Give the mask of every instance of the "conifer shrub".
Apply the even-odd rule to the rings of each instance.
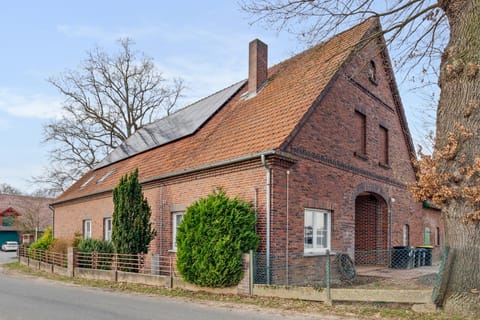
[[[218,189],[205,198],[200,199],[187,208],[186,212],[177,230],[176,242],[177,246],[177,269],[186,281],[200,286],[215,287],[225,287],[237,285],[243,276],[242,265],[242,254],[257,248],[259,240],[255,230],[255,213],[251,204],[236,198],[229,198],[222,189]]]
[[[118,184],[113,191],[113,196],[114,210],[112,219],[112,243],[116,253],[125,254],[147,253],[149,244],[154,237],[156,233],[150,221],[151,213],[151,209],[141,189],[138,177],[138,169],[135,169],[131,174],[122,176]]]

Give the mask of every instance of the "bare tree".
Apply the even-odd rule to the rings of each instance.
[[[441,279],[438,303],[447,309],[471,315],[480,315],[480,186],[480,80],[480,0],[434,0],[382,1],[348,0],[341,1],[327,0],[252,0],[243,3],[242,8],[260,20],[295,33],[309,41],[316,40],[337,31],[337,29],[370,17],[379,17],[385,29],[378,36],[385,36],[388,43],[398,46],[404,52],[394,57],[395,66],[406,66],[418,75],[438,72],[438,82],[441,92],[437,109],[436,136],[433,156],[424,156],[419,163],[418,186],[412,190],[419,199],[431,198],[441,208],[446,231],[446,246],[450,249],[445,270]]]
[[[0,194],[21,195],[22,194],[23,194],[20,190],[6,183],[1,183],[0,186]]]
[[[98,48],[87,53],[87,57],[78,70],[69,70],[57,77],[53,77],[48,80],[65,98],[62,117],[44,125],[44,142],[51,142],[54,146],[50,153],[52,165],[43,176],[33,178],[35,182],[54,184],[51,188],[55,191],[62,191],[89,169],[91,169],[111,151],[143,126],[171,112],[180,96],[184,87],[182,79],[167,81],[155,67],[152,59],[132,50],[132,41],[128,39],[119,39],[120,51],[115,55],[109,55]]]
[[[16,223],[18,228],[25,233],[34,233],[34,241],[38,240],[38,232],[46,229],[47,227],[52,225],[53,218],[51,213],[48,207],[48,202],[52,199],[42,198],[27,198],[22,202],[17,204],[16,209],[20,215],[17,219]]]

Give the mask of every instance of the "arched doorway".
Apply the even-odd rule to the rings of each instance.
[[[357,196],[355,200],[355,264],[360,265],[388,265],[388,207],[384,198],[377,194],[364,192]]]

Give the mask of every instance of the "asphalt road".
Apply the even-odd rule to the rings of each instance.
[[[111,319],[118,320],[127,319],[131,320],[156,319],[160,320],[169,319],[182,320],[193,319],[198,320],[243,319],[283,319],[287,320],[302,319],[319,319],[321,318],[302,315],[284,315],[279,312],[275,313],[249,307],[227,307],[208,304],[197,303],[187,300],[162,297],[152,297],[144,295],[127,294],[87,288],[30,277],[7,274],[0,269],[0,320],[19,320],[23,319],[50,320],[88,319],[103,320]]]
[[[11,262],[15,262],[17,257],[16,252],[12,251],[6,252],[0,251],[0,265],[2,264]]]

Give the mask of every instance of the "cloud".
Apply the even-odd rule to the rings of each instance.
[[[57,117],[61,115],[61,101],[59,98],[40,94],[23,94],[15,90],[8,88],[0,88],[0,111],[13,116],[20,117],[38,118],[45,119]]]

